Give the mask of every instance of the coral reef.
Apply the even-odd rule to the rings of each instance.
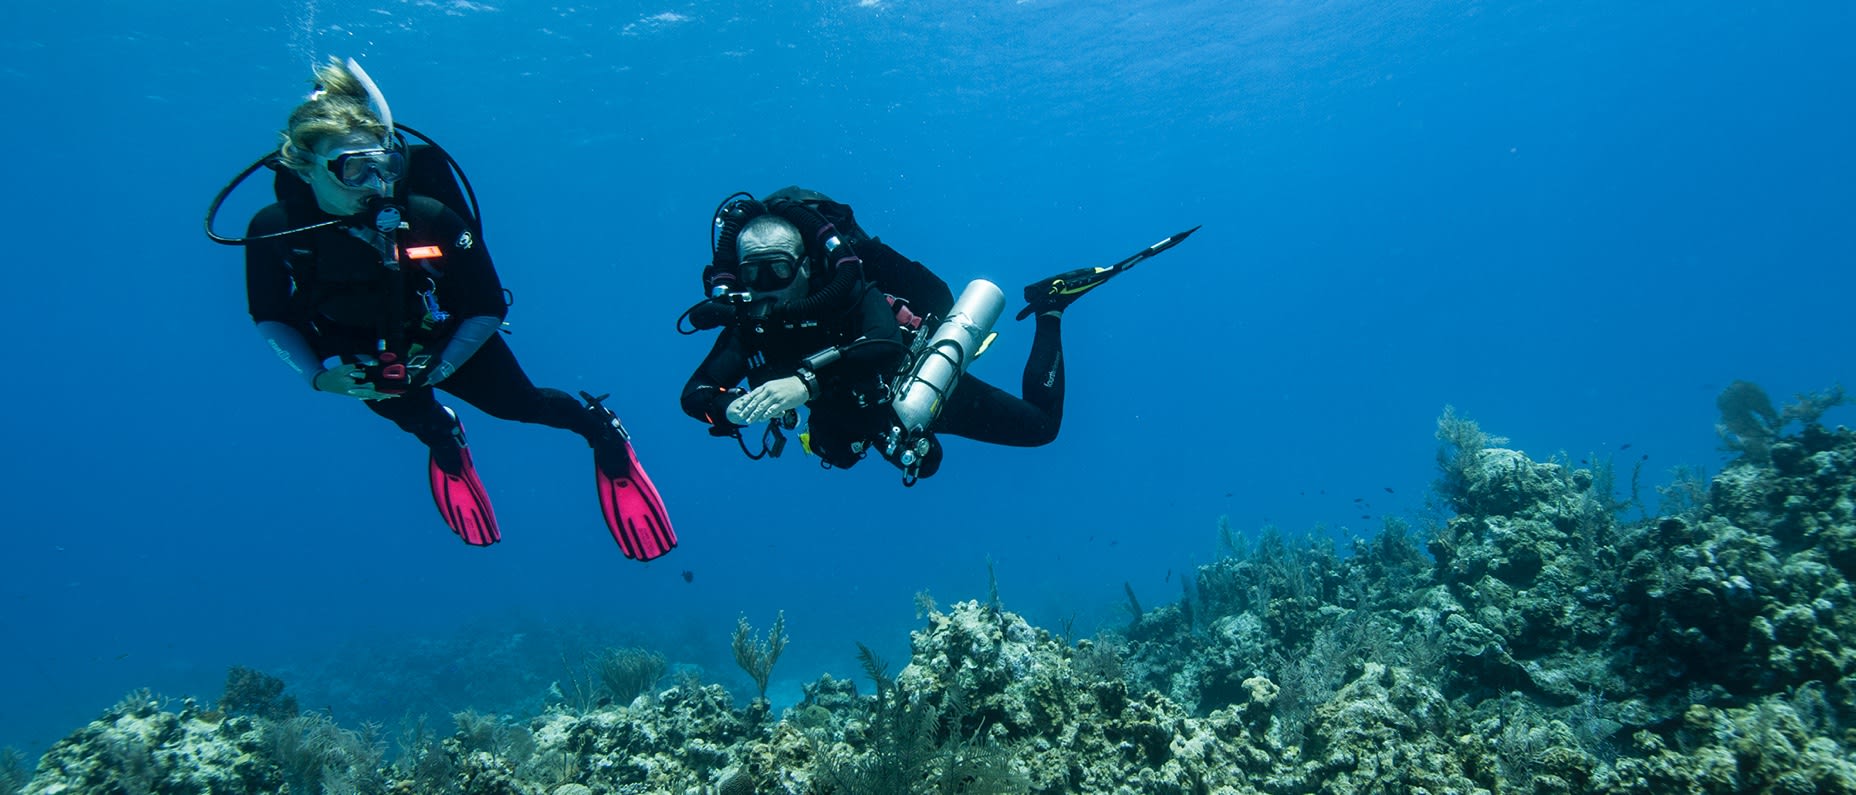
[[[737,664],[756,683],[759,700],[765,701],[770,675],[788,639],[784,633],[784,612],[780,611],[777,615],[764,640],[755,638],[751,627],[744,615],[740,617],[731,644]]]
[[[623,649],[609,649],[596,658],[594,666],[608,699],[623,702],[628,702],[652,689],[663,676],[667,668],[667,661],[661,653],[643,649],[627,648]]]
[[[1264,532],[1251,543],[1222,527],[1227,557],[1201,567],[1178,603],[1134,608],[1127,628],[1073,642],[1031,625],[992,598],[939,608],[924,598],[908,661],[898,672],[864,648],[867,685],[826,676],[804,687],[805,699],[773,720],[763,697],[738,707],[725,689],[687,678],[655,691],[662,659],[627,651],[598,705],[555,699],[541,715],[523,719],[459,712],[450,737],[411,725],[390,762],[374,730],[341,730],[319,715],[290,715],[280,683],[256,672],[234,671],[220,714],[136,694],[53,747],[24,792],[334,792],[481,795],[604,795],[608,793],[1161,793],[1235,795],[1405,793],[1856,793],[1856,591],[1856,433],[1815,422],[1835,393],[1798,408],[1772,409],[1751,386],[1734,385],[1721,406],[1739,457],[1701,491],[1684,487],[1681,511],[1626,523],[1607,460],[1587,467],[1531,459],[1451,412],[1441,420],[1438,493],[1453,515],[1419,533],[1400,521],[1340,552],[1328,541]],[[734,649],[761,694],[784,637],[780,620],[761,642],[742,619]]]
[[[12,747],[2,747],[0,751],[0,793],[16,793],[25,786],[30,776],[25,764],[25,754]]]
[[[200,710],[190,698],[177,711],[169,711],[166,701],[143,691],[128,696],[95,721],[54,745],[40,760],[35,777],[20,791],[32,795],[60,795],[66,793],[274,793],[283,789],[286,774],[264,739],[268,719]]]
[[[285,719],[295,717],[299,711],[296,698],[285,695],[286,685],[281,679],[259,671],[240,666],[234,666],[228,672],[224,693],[219,703],[219,709],[227,713],[250,715],[272,719]]]

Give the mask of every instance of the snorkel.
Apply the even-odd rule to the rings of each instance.
[[[367,94],[377,117],[386,129],[386,135],[383,144],[384,148],[395,148],[398,144],[392,112],[383,94],[377,85],[355,59],[349,57],[345,62],[345,68],[356,78]]]

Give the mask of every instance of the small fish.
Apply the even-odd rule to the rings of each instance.
[[[1173,573],[1170,567],[1167,571],[1163,582],[1170,582],[1171,577]]]
[[[1352,499],[1354,503],[1360,503],[1364,502],[1364,497],[1356,497]]]
[[[1109,543],[1110,546],[1117,546],[1119,542],[1118,539],[1112,539]]]
[[[1649,458],[1648,454],[1643,454],[1640,460],[1645,461],[1649,460]]]
[[[684,570],[681,574],[682,579],[687,583],[692,583],[694,578],[693,570]]]
[[[1233,492],[1225,492],[1223,497],[1229,498],[1233,496]]]
[[[1587,465],[1588,463],[1589,462],[1585,459],[1581,459],[1577,462],[1581,465]]]
[[[1383,488],[1386,493],[1391,494],[1395,493],[1393,488],[1388,486]]]
[[[1631,443],[1623,443],[1618,449],[1621,451],[1630,449],[1632,445]]]
[[[1370,514],[1362,514],[1360,518],[1364,520],[1365,519],[1370,519],[1372,518]]]

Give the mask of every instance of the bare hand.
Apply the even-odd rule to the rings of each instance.
[[[729,420],[738,425],[749,425],[773,419],[801,406],[807,401],[809,393],[803,381],[795,375],[765,383],[730,403],[725,411]]]

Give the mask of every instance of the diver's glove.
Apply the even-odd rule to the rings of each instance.
[[[342,363],[318,373],[313,380],[313,387],[319,391],[344,395],[364,400],[377,400],[398,397],[398,395],[380,392],[375,389],[375,385],[364,380],[366,376],[363,368],[358,364]]]
[[[737,425],[751,425],[778,417],[805,404],[812,394],[806,380],[799,376],[790,376],[765,383],[731,402],[726,409],[727,420]]]

